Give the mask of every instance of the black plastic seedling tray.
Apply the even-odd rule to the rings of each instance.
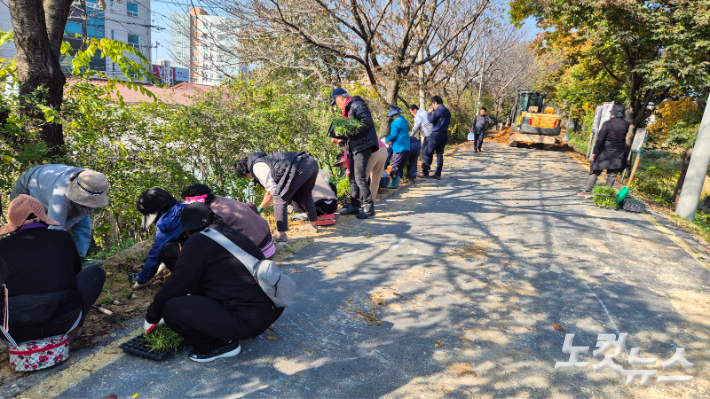
[[[119,346],[124,352],[135,355],[159,361],[165,360],[176,353],[176,349],[169,349],[162,351],[151,351],[147,340],[145,336],[141,334],[125,342]],[[181,346],[178,350],[182,348]]]

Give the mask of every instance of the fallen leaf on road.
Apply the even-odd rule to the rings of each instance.
[[[445,346],[445,343],[441,341],[437,341],[434,346],[437,347],[441,347]]]
[[[111,394],[105,398],[103,399],[117,399],[117,395],[115,394]]]
[[[117,354],[117,352],[115,351],[106,351],[103,353],[108,354]]]
[[[272,364],[274,360],[275,359],[270,359],[269,362],[269,364]]]
[[[566,330],[561,326],[553,323],[552,325],[555,330],[562,332],[566,332]]]
[[[266,329],[269,331],[274,331],[276,330],[276,326],[275,328],[272,324],[272,326],[270,326]]]
[[[383,322],[379,320],[379,319],[374,313],[370,312],[363,312],[365,311],[359,309],[355,309],[355,313],[360,317],[367,322],[367,324],[371,326],[374,325],[381,326]]]
[[[279,338],[275,335],[269,335],[265,337],[267,338],[265,339],[270,340],[276,340]]]
[[[294,270],[290,273],[301,273],[304,271],[300,270]]]
[[[322,267],[328,267],[328,265],[324,263],[325,264],[321,264]]]
[[[132,396],[133,399],[135,399],[139,397],[141,395],[138,393],[134,393]]]
[[[334,257],[334,259],[338,260],[342,259],[339,257]]]

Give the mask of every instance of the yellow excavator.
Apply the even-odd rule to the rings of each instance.
[[[538,91],[526,90],[522,90],[517,93],[515,103],[511,115],[511,132],[509,140],[510,146],[518,146],[519,143],[526,143],[543,144],[545,148],[552,148],[559,138],[561,131],[561,115],[554,114],[554,107],[545,107],[546,94]]]

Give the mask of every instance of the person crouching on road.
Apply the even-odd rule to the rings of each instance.
[[[308,231],[317,232],[317,214],[312,194],[319,170],[318,162],[305,152],[285,152],[268,155],[263,152],[256,152],[250,156],[241,158],[235,163],[237,177],[246,177],[250,179],[254,179],[265,188],[266,192],[260,206],[256,209],[260,212],[273,200],[277,231],[273,238],[276,242],[287,241],[286,231],[288,230],[288,203],[293,200],[308,214],[309,225],[304,226]]]
[[[136,203],[137,210],[143,215],[141,231],[146,231],[156,219],[156,233],[153,243],[141,272],[134,276],[133,289],[141,289],[147,287],[150,280],[158,273],[161,264],[170,270],[176,256],[170,256],[173,246],[179,248],[178,238],[181,230],[181,215],[184,205],[179,202],[167,191],[157,186],[144,191],[139,197]]]
[[[28,195],[20,194],[8,205],[8,224],[0,229],[0,236],[7,235],[0,240],[0,253],[9,270],[5,283],[9,297],[8,303],[9,332],[12,338],[18,342],[47,338],[52,336],[66,334],[79,318],[78,327],[82,325],[93,305],[101,293],[105,279],[105,272],[100,265],[90,265],[82,269],[80,258],[71,236],[67,231],[47,229],[51,226],[58,226],[58,222],[47,216],[40,201]],[[80,335],[80,328],[76,328],[68,335],[71,341]],[[0,308],[6,307],[4,302]]]
[[[386,116],[391,119],[390,128],[390,135],[383,140],[393,148],[392,167],[390,173],[392,181],[386,188],[393,189],[398,188],[401,177],[403,177],[403,170],[405,163],[408,160],[410,149],[409,128],[408,123],[402,114],[402,110],[391,106]]]
[[[267,259],[275,254],[275,246],[273,242],[268,221],[252,210],[249,205],[233,199],[213,195],[211,188],[205,184],[201,183],[197,183],[185,188],[181,193],[186,205],[195,202],[202,202],[208,204],[215,213],[222,218],[228,226],[250,238],[262,251]]]
[[[611,112],[611,119],[605,122],[600,129],[596,143],[592,152],[591,159],[590,172],[585,189],[576,195],[585,198],[592,198],[591,192],[595,184],[598,177],[603,170],[607,170],[607,177],[606,186],[613,187],[616,177],[616,175],[628,166],[628,161],[625,155],[626,141],[630,123],[623,119],[625,114],[625,109],[623,105],[615,105]]]
[[[277,308],[261,288],[244,264],[218,243],[200,232],[208,227],[219,232],[250,255],[259,260],[265,259],[262,252],[249,238],[231,228],[205,204],[197,202],[186,206],[182,213],[182,232],[186,237],[186,241],[170,277],[156,295],[146,312],[145,325],[147,333],[163,319],[166,325],[183,337],[193,350],[188,359],[198,362],[210,362],[218,358],[237,356],[241,350],[239,340],[254,338],[263,332],[280,317],[284,308]]]

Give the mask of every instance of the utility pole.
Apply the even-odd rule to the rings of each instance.
[[[704,113],[695,144],[676,210],[679,215],[685,219],[692,222],[695,216],[710,162],[710,95],[706,104]]]
[[[424,65],[421,63],[423,59],[423,45],[418,52],[417,59],[420,64],[418,68],[419,97],[419,108],[422,110],[426,110],[426,101],[424,89]]]
[[[474,117],[478,115],[480,110],[480,101],[482,88],[483,76],[485,68],[485,64],[488,40],[488,35],[486,35],[486,41],[484,42],[484,46],[483,57],[481,67],[481,72],[479,78],[479,88],[477,101],[476,106],[476,111]],[[487,33],[490,33],[490,30],[488,30]]]

